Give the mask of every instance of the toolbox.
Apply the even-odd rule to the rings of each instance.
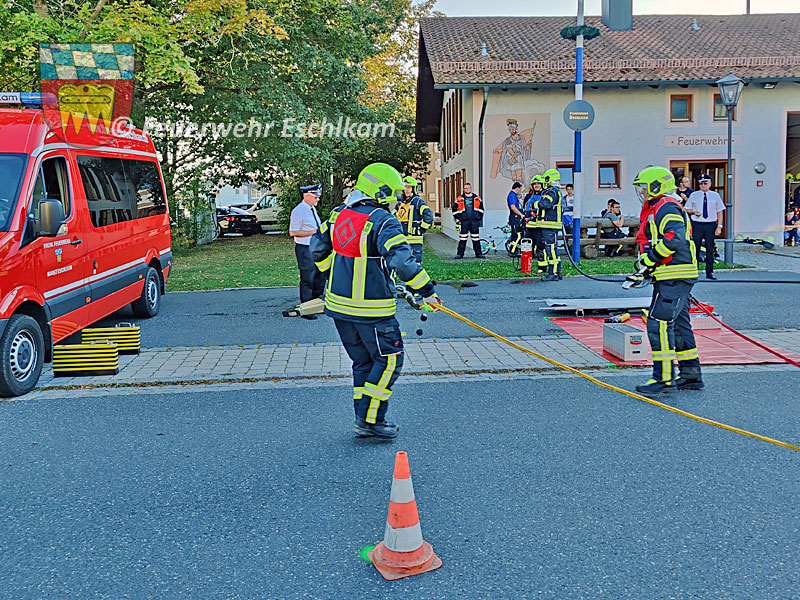
[[[53,347],[53,373],[55,377],[91,376],[104,375],[116,375],[119,371],[119,352],[116,344],[112,342],[94,342],[70,345],[58,345]]]
[[[638,361],[646,358],[647,354],[646,332],[626,324],[608,323],[604,323],[603,328],[603,350],[625,361]]]
[[[117,346],[120,355],[130,355],[139,354],[140,350],[140,328],[129,323],[120,323],[114,327],[94,328],[87,328],[82,330],[81,335],[82,343],[102,341],[107,341],[114,342]]]

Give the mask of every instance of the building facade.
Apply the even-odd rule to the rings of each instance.
[[[786,203],[786,173],[800,173],[800,37],[787,32],[800,30],[800,15],[695,16],[633,16],[632,29],[612,30],[599,18],[587,18],[603,35],[587,43],[584,98],[594,106],[595,122],[583,133],[581,198],[583,216],[599,215],[611,197],[621,202],[624,214],[638,214],[640,206],[630,182],[639,170],[648,165],[667,165],[677,177],[688,175],[694,184],[699,173],[711,173],[715,189],[727,198],[727,114],[714,81],[732,71],[747,83],[733,115],[732,157],[734,220],[732,235],[771,236],[780,244]],[[424,19],[421,29],[417,135],[420,142],[437,135],[442,153],[442,227],[448,235],[456,235],[449,207],[467,181],[482,195],[487,209],[485,226],[490,229],[505,224],[507,218],[506,197],[514,180],[527,185],[531,177],[555,166],[562,172],[562,184],[573,180],[573,132],[563,122],[564,107],[574,98],[574,62],[568,60],[575,43],[561,38],[560,29],[573,23],[567,18],[444,18]],[[676,44],[664,44],[662,31],[671,31]],[[720,33],[728,31],[725,47],[719,46]]]

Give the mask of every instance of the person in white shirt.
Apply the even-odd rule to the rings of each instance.
[[[319,201],[322,188],[320,183],[299,188],[303,194],[303,199],[291,212],[289,231],[295,242],[295,252],[300,273],[300,283],[299,290],[301,303],[322,296],[324,292],[325,279],[312,260],[309,246],[311,238],[320,226],[321,222],[315,208]],[[312,320],[317,319],[316,315],[303,315],[303,319]]]
[[[697,179],[700,189],[691,194],[685,204],[685,212],[691,216],[692,224],[692,237],[696,247],[697,262],[699,267],[701,246],[705,246],[705,270],[707,279],[717,279],[713,272],[715,248],[715,238],[722,233],[725,206],[719,194],[711,189],[712,178],[707,174],[700,174]]]

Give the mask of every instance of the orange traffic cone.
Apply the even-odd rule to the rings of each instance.
[[[442,562],[435,554],[431,545],[423,540],[410,472],[407,452],[397,452],[390,498],[390,504],[385,531],[384,540],[366,554],[384,578],[388,580],[393,580],[423,573],[437,569],[442,566]]]

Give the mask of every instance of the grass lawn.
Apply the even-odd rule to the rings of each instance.
[[[279,286],[299,286],[299,273],[294,252],[294,241],[287,236],[279,235],[257,235],[249,237],[223,238],[209,245],[191,249],[173,248],[173,270],[167,282],[167,288],[172,291],[203,290],[244,287]]]
[[[167,283],[168,291],[204,290],[245,287],[280,286],[298,286],[299,275],[294,252],[294,243],[289,237],[281,235],[259,235],[246,238],[224,238],[206,246],[190,249],[173,248],[173,270]],[[510,279],[522,276],[509,262],[492,262],[467,259],[457,262],[442,259],[426,244],[424,250],[424,265],[432,278],[441,281],[460,281],[478,279]],[[592,275],[609,274],[627,274],[633,271],[634,258],[625,257],[584,260],[579,264],[583,270]],[[564,276],[579,275],[566,258],[562,256]],[[728,268],[723,264],[717,263],[716,269]],[[739,269],[745,265],[734,265]]]

